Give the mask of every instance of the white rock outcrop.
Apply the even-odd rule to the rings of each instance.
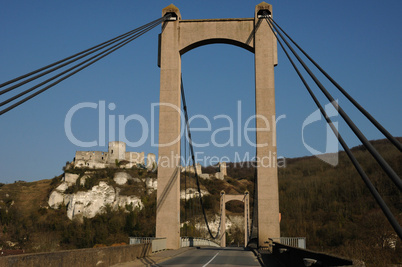
[[[151,153],[150,152],[147,156],[147,161],[146,168],[150,171],[155,171],[157,169],[156,156],[155,154]]]
[[[225,231],[230,235],[232,229],[238,228],[240,229],[244,229],[244,218],[243,216],[233,215],[227,215],[226,218],[226,222]],[[209,227],[212,233],[216,234],[218,230],[220,222],[220,217],[216,214],[213,218],[209,218]],[[200,222],[195,224],[195,228],[201,232],[201,233],[205,233],[205,238],[209,237],[207,233],[207,228],[204,222]],[[220,231],[222,231],[222,228],[220,228]],[[180,225],[183,226],[183,223]]]
[[[64,192],[70,185],[66,182],[64,182],[60,184],[55,190],[60,192]]]
[[[74,194],[71,194],[69,202],[67,208],[67,215],[69,219],[74,219],[72,218],[81,213],[83,217],[92,218],[98,213],[102,212],[102,209],[107,205],[113,205],[116,198],[116,196],[114,188],[105,182],[100,182],[99,185],[94,186],[90,191],[80,191]]]
[[[66,182],[62,182],[55,190],[51,192],[48,203],[50,207],[55,209],[59,208],[60,205],[65,204],[65,206],[68,202],[68,195],[64,194],[64,193],[70,185],[70,184]]]
[[[67,206],[67,215],[69,219],[80,218],[86,217],[87,218],[92,218],[96,215],[103,212],[106,206],[109,205],[114,209],[130,205],[134,208],[138,207],[142,210],[143,205],[140,199],[136,196],[127,196],[119,194],[120,190],[117,190],[112,186],[101,180],[98,185],[93,186],[91,190],[85,191],[81,191],[71,194],[66,194],[65,192],[71,184],[64,180],[56,189],[52,191],[49,197],[48,203],[51,208],[57,209],[63,204]]]
[[[114,201],[114,206],[115,208],[120,207],[125,207],[129,205],[132,205],[133,208],[139,207],[141,210],[143,207],[143,205],[141,201],[138,197],[134,196],[124,196],[118,195],[115,202]]]
[[[84,186],[87,179],[92,177],[90,176],[95,172],[91,171],[86,171],[83,176],[80,177],[80,185]]]
[[[75,184],[77,179],[79,178],[79,175],[77,174],[69,173],[65,173],[64,176],[64,181],[70,185],[71,185]]]
[[[203,179],[210,179],[210,175],[208,174],[200,174],[199,177]]]
[[[113,179],[118,185],[122,185],[126,184],[129,179],[132,179],[131,175],[125,172],[116,172]]]
[[[59,208],[60,205],[63,204],[64,200],[64,194],[56,190],[55,190],[50,194],[48,203],[51,208],[55,209]]]
[[[147,187],[147,192],[150,193],[155,190],[157,189],[157,179],[155,178],[145,178],[144,181],[145,179],[146,189]]]
[[[222,230],[222,228],[220,228],[220,216],[216,215],[212,218],[208,218],[209,227],[212,233],[215,234],[218,232],[218,229]],[[199,233],[203,233],[205,234],[204,238],[208,238],[209,237],[207,227],[204,221],[203,222],[203,218],[201,218],[201,222],[195,224],[195,228],[201,232]],[[233,224],[231,220],[226,215],[226,230],[231,228]]]
[[[180,193],[180,199],[189,199],[197,197],[198,199],[199,195],[198,190],[197,188],[188,188],[185,190],[181,190]],[[201,189],[201,196],[211,195],[210,194],[208,191]]]

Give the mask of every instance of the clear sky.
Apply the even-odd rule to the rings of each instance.
[[[159,101],[159,69],[157,65],[157,37],[161,27],[157,27],[134,42],[23,105],[0,117],[0,182],[9,183],[18,180],[31,181],[50,178],[61,173],[65,162],[73,160],[76,150],[95,150],[106,151],[110,135],[106,132],[106,146],[83,148],[72,143],[66,135],[64,123],[70,109],[79,103],[114,104],[115,110],[106,109],[106,118],[115,117],[117,125],[119,115],[126,117],[135,114],[145,119],[150,128],[152,104]],[[345,0],[335,1],[309,0],[272,0],[274,19],[330,74],[380,122],[395,136],[402,136],[401,110],[402,85],[402,41],[400,17],[402,10],[402,1]],[[160,17],[162,9],[172,1],[114,1],[96,0],[80,1],[28,0],[10,1],[0,0],[0,79],[1,83],[112,38]],[[194,142],[210,143],[213,132],[228,126],[227,120],[213,117],[225,115],[237,122],[238,106],[240,100],[242,124],[254,113],[254,55],[246,50],[231,45],[209,45],[192,50],[182,56],[182,71],[190,115],[204,115],[211,121],[211,130],[207,132],[194,132]],[[279,65],[275,68],[276,114],[282,117],[277,126],[278,156],[295,157],[311,155],[302,140],[302,126],[307,117],[316,111],[315,106],[281,50],[278,51]],[[261,1],[225,0],[181,1],[172,2],[181,10],[182,19],[233,18],[253,17],[255,6]],[[98,110],[87,108],[75,113],[72,122],[72,130],[76,138],[86,142],[98,140]],[[222,148],[210,146],[196,150],[204,156],[228,157],[233,162],[236,154],[242,158],[254,154],[255,150],[246,139],[234,132],[235,145]],[[322,120],[304,128],[304,143],[323,153],[326,149],[326,127]],[[334,96],[370,140],[383,138],[341,95],[330,89]],[[142,129],[139,121],[128,123],[124,133],[131,142],[140,141]],[[360,144],[338,117],[333,117],[334,121],[339,121],[339,130],[351,147]],[[158,152],[148,137],[139,147],[129,147],[128,151]],[[229,137],[228,132],[217,132],[215,141],[224,144]],[[205,121],[194,119],[192,127],[206,127]],[[114,127],[107,121],[106,129],[110,128],[119,136],[118,126]],[[11,95],[5,94],[0,101]]]

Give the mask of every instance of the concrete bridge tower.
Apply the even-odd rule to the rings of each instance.
[[[171,20],[164,23],[160,39],[160,57],[159,62],[160,70],[159,144],[158,183],[157,198],[156,237],[167,237],[167,249],[177,249],[180,244],[180,173],[179,168],[180,148],[180,109],[181,103],[180,88],[181,66],[181,55],[199,46],[217,43],[231,44],[245,49],[255,54],[255,64],[256,144],[257,158],[260,160],[257,167],[258,179],[257,183],[258,209],[258,232],[259,246],[263,246],[269,237],[280,237],[278,184],[276,160],[275,98],[274,83],[274,67],[277,63],[277,55],[276,38],[264,20],[260,18],[264,11],[272,15],[272,6],[262,1],[255,9],[254,18],[242,19],[182,20],[179,9],[172,4],[162,10],[162,15],[169,13],[173,14]],[[269,158],[271,164],[266,163]]]

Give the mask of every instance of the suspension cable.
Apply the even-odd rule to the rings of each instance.
[[[160,18],[143,26],[142,26],[129,32],[114,38],[108,41],[86,50],[75,55],[67,58],[67,59],[77,57],[69,61],[62,63],[67,60],[65,59],[57,62],[22,76],[20,77],[27,77],[32,75],[45,69],[58,64],[64,63],[44,72],[23,81],[8,88],[4,89],[0,91],[0,95],[4,94],[25,84],[41,77],[74,62],[75,62],[82,58],[92,54],[120,40],[128,37],[156,23],[158,24],[165,18]],[[19,77],[13,80],[19,79],[23,79]],[[84,52],[89,50],[89,52]],[[10,81],[5,83],[10,83]],[[82,55],[78,57],[78,55]]]
[[[309,93],[315,103],[326,120],[335,135],[347,154],[366,185],[371,193],[374,197],[377,202],[393,228],[399,237],[402,239],[402,229],[398,222],[372,183],[366,174],[357,160],[354,156],[344,140],[334,125],[332,121],[314,94],[302,75],[293,61],[279,38],[277,38],[279,43],[293,67],[302,81]],[[266,20],[275,36],[277,36],[271,24]]]
[[[115,49],[109,50],[104,51],[89,59],[49,79],[15,96],[1,103],[0,102],[0,106],[6,104],[15,99],[32,91],[42,85],[45,84],[54,79],[73,70],[79,66],[91,60],[92,61],[80,68],[57,80],[49,85],[38,91],[32,94],[16,103],[0,111],[0,116],[7,112],[24,103],[34,97],[42,93],[57,84],[71,76],[75,74],[89,66],[123,46],[127,44],[142,34],[132,37],[125,41],[121,44],[119,43]]]
[[[251,228],[249,238],[250,241],[253,236],[254,236],[254,229],[257,229],[258,227],[258,219],[257,221],[258,213],[258,208],[256,208],[258,205],[258,194],[257,185],[258,181],[257,176],[257,168],[255,168],[254,173],[254,178],[253,197],[253,209],[251,217]]]
[[[192,143],[191,133],[190,128],[186,103],[184,91],[184,89],[183,80],[181,76],[181,92],[183,107],[185,117],[187,133],[188,140],[190,148],[190,152],[195,173],[197,187],[199,195],[199,200],[201,207],[205,223],[206,223],[207,229],[209,234],[212,239],[216,239],[219,237],[220,227],[221,229],[222,216],[221,216],[217,232],[218,233],[214,236],[211,231],[209,226],[204,207],[202,198],[199,180],[198,174],[197,172],[195,159],[193,146]]]
[[[184,215],[185,219],[184,220],[186,224],[187,220],[187,143],[185,139],[184,140],[184,164],[185,168],[184,172],[185,188],[185,206],[184,204],[185,210]],[[185,231],[186,232],[185,235],[188,236],[188,226],[187,224]],[[186,133],[186,128],[185,131]]]
[[[0,106],[2,106],[9,103],[14,100],[28,93],[45,84],[69,72],[86,63],[93,59],[95,59],[100,56],[106,53],[116,47],[126,42],[128,42],[126,44],[131,41],[138,37],[147,31],[151,29],[152,28],[148,28],[138,33],[130,38],[126,39],[115,45],[111,47],[80,63],[56,75],[24,91],[0,103]],[[86,65],[87,66],[91,65],[93,63],[97,62],[95,61],[94,61],[90,64]]]
[[[389,165],[377,151],[353,122],[331,95],[321,83],[289,44],[273,23],[272,25],[273,27],[278,33],[287,46],[292,52],[297,59],[309,75],[331,103],[348,125],[355,134],[364,145],[371,154],[376,160],[381,167],[387,174],[399,189],[402,192],[402,181],[392,168]],[[267,23],[269,24],[267,17],[266,19]]]
[[[395,145],[402,153],[402,144],[383,127],[376,119],[357,102],[354,98],[347,93],[345,89],[340,86],[327,72],[321,68],[319,64],[314,61],[292,38],[274,21],[272,17],[269,17],[269,20],[275,24],[287,37],[312,63],[316,66],[327,79],[331,81],[332,84],[336,86],[341,93],[360,111],[376,126],[378,130],[384,134],[391,143]]]
[[[26,94],[56,78],[73,70],[87,62],[90,61],[89,63],[57,80],[51,84],[36,92],[23,99],[16,103],[0,111],[0,115],[1,115],[11,110],[38,95],[64,80],[82,70],[115,51],[120,48],[124,46],[145,33],[157,26],[161,22],[155,22],[139,32],[132,36],[105,50],[86,60],[51,78],[29,89],[28,89],[21,93],[7,100],[0,103],[0,107]],[[166,21],[167,17],[166,16],[161,19]]]
[[[162,17],[140,27],[123,34],[97,45],[85,50],[68,57],[53,63],[46,66],[33,71],[8,81],[1,84],[0,83],[0,88],[20,80],[47,69],[51,67],[55,66],[68,60],[95,49],[104,45],[106,45],[112,43],[116,40],[119,39],[136,32],[151,24],[165,19],[165,17]],[[5,93],[6,92],[10,90],[6,89],[1,91],[0,90],[0,95]]]

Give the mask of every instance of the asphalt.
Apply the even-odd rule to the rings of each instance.
[[[252,251],[247,250],[243,248],[223,248],[201,247],[193,247],[189,248],[183,248],[176,250],[168,250],[153,254],[148,257],[130,262],[114,265],[114,267],[157,266],[206,266],[210,267],[219,266],[261,266],[257,258]]]
[[[254,253],[247,249],[235,247],[222,248],[208,247],[191,247],[181,248],[177,250],[167,250],[152,254],[148,257],[129,262],[114,265],[113,267],[128,267],[151,266],[155,267],[168,266],[191,266],[195,267],[234,266],[264,266],[277,267],[290,266],[294,267],[301,266],[306,266],[305,260],[309,259],[315,262],[310,266],[338,266],[353,265],[352,261],[325,254],[291,247],[276,243],[274,247],[273,253]]]
[[[200,247],[199,249],[185,252],[171,259],[161,262],[156,266],[184,266],[182,267],[189,266],[209,267],[220,266],[229,266],[233,267],[238,266],[261,266],[258,261],[253,252],[239,247],[229,247],[225,248],[207,247]]]
[[[132,261],[130,262],[122,263],[115,265],[111,266],[114,267],[129,267],[150,266],[158,266],[157,264],[161,262],[165,261],[178,256],[181,254],[190,250],[194,250],[197,248],[193,247],[184,247],[186,248],[181,248],[177,250],[167,250],[151,254],[150,256]]]

